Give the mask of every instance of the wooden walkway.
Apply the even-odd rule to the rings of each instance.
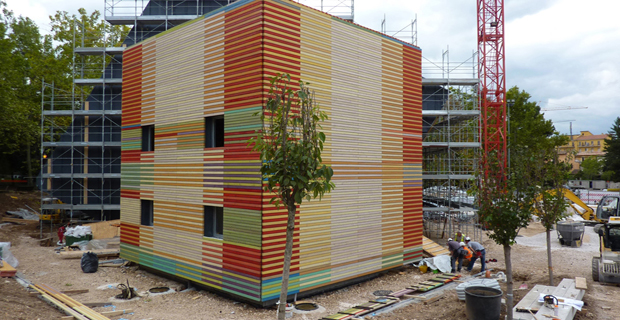
[[[444,247],[441,246],[435,242],[424,236],[423,237],[423,249],[424,253],[432,257],[434,257],[440,255],[449,255],[449,251]]]
[[[537,285],[513,308],[513,320],[553,319],[546,316],[549,315],[554,315],[554,310],[546,307],[542,303],[537,301],[541,293],[553,295],[553,296],[577,300],[582,300],[586,291],[575,288],[575,279],[563,279],[557,287]],[[558,315],[554,317],[563,320],[572,320],[578,310],[571,306],[559,304]],[[535,318],[532,313],[536,315]]]

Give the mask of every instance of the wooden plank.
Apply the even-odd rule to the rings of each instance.
[[[587,288],[587,283],[585,278],[581,277],[576,277],[575,280],[575,288],[578,289],[586,290]]]
[[[445,255],[449,255],[449,251],[435,242],[424,236],[422,236],[423,240],[423,251],[431,256]]]
[[[107,316],[115,316],[132,313],[135,312],[131,309],[125,309],[127,310],[123,310],[111,311],[101,312],[102,315]]]
[[[111,256],[119,255],[120,253],[120,249],[97,249],[99,250],[79,251],[69,251],[61,252],[59,253],[61,258],[66,259],[80,259],[84,253],[88,252],[92,252],[96,254],[98,257]]]
[[[3,261],[3,265],[4,266],[0,267],[0,277],[11,277],[15,276],[16,272],[16,269],[14,268],[5,261]]]
[[[77,294],[88,293],[89,291],[89,289],[78,289],[74,290],[71,290],[61,291],[61,293],[69,295],[70,294]]]
[[[37,291],[42,292],[42,296],[48,296],[52,299],[56,301],[54,304],[59,303],[63,304],[66,308],[61,305],[57,305],[64,310],[69,314],[79,319],[104,320],[111,320],[81,303],[75,300],[55,289],[47,285],[43,284],[34,284],[30,286]]]
[[[17,218],[12,218],[2,217],[1,220],[3,222],[8,222],[20,224],[38,224],[39,222],[39,220],[32,220]]]
[[[82,305],[93,308],[94,307],[103,307],[108,306],[113,304],[110,302],[86,302]]]
[[[571,279],[563,279],[557,287],[537,285],[515,306],[513,310],[514,320],[530,320],[538,318],[542,319],[544,318],[543,314],[554,314],[554,310],[546,307],[542,303],[538,302],[538,298],[541,293],[553,295],[557,297],[574,299],[575,300],[581,300],[585,294],[584,290],[576,289],[575,286],[575,281]],[[563,305],[559,305],[557,318],[564,320],[569,320],[574,318],[576,311],[576,309],[572,307]],[[529,313],[536,313],[536,317]]]

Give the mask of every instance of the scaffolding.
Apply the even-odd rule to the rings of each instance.
[[[316,9],[329,14],[354,23],[354,0],[292,0],[297,2]]]
[[[383,33],[393,37],[399,40],[413,44],[415,46],[417,46],[417,34],[417,13],[414,19],[412,19],[410,23],[398,30],[389,30],[387,26],[387,19],[385,15],[381,22],[381,33]]]
[[[423,208],[424,234],[429,238],[444,239],[453,236],[458,229],[465,234],[474,238],[480,238],[481,234],[473,196],[468,193],[474,183],[475,174],[480,156],[480,110],[478,104],[478,86],[476,52],[464,62],[450,63],[448,48],[442,53],[442,61],[432,61],[424,58],[422,63],[423,85],[422,93],[423,105],[422,119],[423,143]]]
[[[74,22],[72,73],[71,89],[63,91],[55,87],[53,83],[43,83],[42,89],[41,150],[41,172],[40,187],[42,199],[46,197],[58,198],[60,202],[42,202],[40,211],[53,210],[64,210],[72,217],[86,217],[97,220],[115,219],[120,217],[121,116],[122,80],[122,53],[126,47],[228,4],[235,0],[218,1],[214,0],[159,0],[147,1],[125,0],[105,0],[104,17],[107,23],[100,33],[94,33],[78,21]],[[130,32],[121,36],[109,36],[114,25],[130,26]]]
[[[80,22],[74,20],[73,29],[74,34],[73,41],[72,78],[71,89],[66,91],[56,88],[53,83],[42,83],[41,157],[41,197],[51,196],[59,199],[62,203],[47,203],[42,201],[41,211],[52,210],[65,210],[71,218],[88,218],[100,220],[116,218],[120,215],[120,157],[122,52],[124,48],[116,38],[108,38],[103,34],[93,34]],[[87,47],[86,44],[100,45],[97,47]]]
[[[72,86],[70,90],[63,91],[55,87],[53,83],[44,83],[42,87],[41,152],[41,173],[39,182],[42,196],[58,198],[62,203],[42,203],[41,210],[66,210],[71,216],[84,214],[93,219],[105,220],[120,218],[120,184],[122,69],[122,54],[125,48],[212,11],[235,2],[235,0],[104,0],[104,18],[107,23],[102,34],[90,33],[88,28],[76,21],[74,25]],[[353,0],[301,0],[300,2],[350,21],[354,19]],[[114,26],[127,25],[130,30],[120,38],[107,36]]]

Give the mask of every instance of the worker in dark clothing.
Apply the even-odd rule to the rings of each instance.
[[[455,264],[457,259],[458,259],[459,267],[459,272],[461,265],[463,256],[462,251],[463,251],[459,243],[459,242],[454,241],[450,238],[449,237],[447,244],[448,250],[450,251],[451,259],[450,257],[451,269],[451,273],[454,273],[456,269],[456,265]]]
[[[470,249],[472,250],[473,254],[473,256],[469,264],[467,272],[471,272],[475,262],[478,258],[480,258],[481,264],[481,271],[479,272],[484,272],[486,269],[486,263],[485,259],[486,253],[485,249],[480,243],[473,241],[472,242],[470,237],[466,237],[465,241]]]

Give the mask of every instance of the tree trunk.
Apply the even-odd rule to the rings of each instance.
[[[548,264],[549,276],[549,286],[554,286],[553,281],[553,268],[552,263],[551,246],[550,241],[551,243],[551,238],[550,236],[551,232],[548,228],[546,231],[547,251]]]
[[[290,268],[292,256],[292,252],[294,231],[294,227],[296,208],[295,204],[292,199],[290,204],[287,204],[288,214],[286,234],[286,244],[285,248],[283,269],[282,278],[282,283],[280,297],[280,303],[278,307],[278,320],[285,320],[285,309],[287,302],[288,288]]]
[[[504,245],[504,252],[506,269],[507,289],[506,296],[507,316],[506,320],[513,320],[513,279],[512,275],[511,252],[511,246],[507,245]]]

